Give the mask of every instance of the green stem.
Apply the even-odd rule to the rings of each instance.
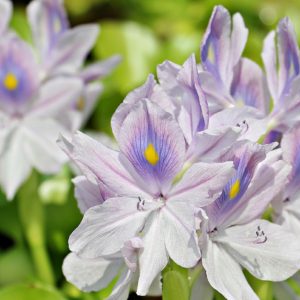
[[[198,265],[192,269],[190,270],[189,277],[189,283],[191,290],[193,286],[196,281],[201,274],[203,270],[203,266],[200,264]]]
[[[29,246],[36,271],[40,280],[51,285],[54,285],[54,278],[46,246],[44,235],[44,216],[43,205],[38,196],[38,174],[33,173],[26,183],[23,186],[20,190],[18,195],[19,205],[19,213],[25,237]]]
[[[188,269],[185,269],[177,265],[171,260],[162,273],[163,280],[162,291],[162,296],[163,300],[189,300],[190,296],[190,289],[188,277]]]

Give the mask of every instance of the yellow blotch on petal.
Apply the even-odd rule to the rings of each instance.
[[[159,156],[155,149],[155,148],[152,143],[149,143],[147,147],[144,152],[144,156],[148,163],[154,166],[158,163],[159,159]]]
[[[237,179],[232,185],[229,192],[229,197],[230,199],[234,199],[238,194],[240,190],[240,181]]]
[[[3,81],[4,86],[7,90],[12,91],[16,89],[18,85],[18,80],[14,74],[12,73],[7,73]]]

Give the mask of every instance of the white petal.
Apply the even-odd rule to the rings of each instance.
[[[90,258],[95,258],[101,255],[109,255],[114,253],[120,251],[123,246],[124,242],[134,237],[143,227],[148,216],[152,212],[143,208],[138,198],[132,198],[120,197],[118,198],[111,198],[107,200],[103,204],[91,208],[86,212],[82,221],[78,228],[72,233],[69,239],[69,243],[71,251],[75,252],[83,257]]]
[[[99,32],[99,29],[97,25],[91,25],[82,25],[66,31],[58,40],[56,45],[51,55],[46,62],[46,67],[49,72],[56,74],[72,74],[76,72],[82,65],[84,60],[96,41],[97,36]]]
[[[28,115],[31,116],[37,116],[41,117],[54,115],[55,116],[60,115],[64,112],[68,112],[75,104],[78,100],[81,94],[83,86],[82,81],[78,79],[65,78],[61,78],[57,77],[59,78],[52,79],[48,81],[41,87],[40,92],[33,107],[31,111]]]
[[[81,71],[80,76],[85,82],[90,82],[97,79],[101,78],[107,75],[121,62],[122,58],[118,55],[116,55],[109,57],[109,58],[99,62],[91,64]]]
[[[161,210],[162,218],[162,227],[161,229],[164,233],[165,244],[167,249],[168,254],[172,260],[174,260],[179,265],[185,268],[190,268],[196,265],[201,256],[199,247],[198,246],[198,239],[196,234],[195,215],[195,209],[187,203],[184,197],[181,201],[177,201],[167,200],[166,206]]]
[[[236,127],[221,126],[216,129],[208,130],[196,133],[191,144],[188,149],[187,156],[187,160],[194,162],[200,161],[205,162],[213,162],[218,161],[223,154],[228,151],[234,142],[239,138],[240,134],[240,129]],[[217,113],[213,116],[218,115]]]
[[[217,238],[217,242],[222,242],[234,258],[252,274],[258,278],[265,280],[276,281],[281,281],[287,279],[300,269],[300,243],[296,236],[287,231],[277,224],[273,224],[265,220],[255,220],[245,225],[233,226],[226,229],[223,235]]]
[[[12,12],[12,2],[9,0],[4,0],[0,1],[0,34],[2,35],[7,29],[8,24],[10,20]]]
[[[218,244],[213,242],[208,239],[202,258],[202,262],[207,274],[207,278],[212,287],[222,294],[226,299],[231,300],[243,299],[244,300],[260,300],[255,294],[246,280],[244,275],[240,266],[227,252],[222,246]]]
[[[126,268],[124,268],[116,284],[115,285],[111,294],[106,300],[127,300],[129,295],[131,282],[133,273],[129,270]]]
[[[50,119],[35,119],[29,119],[25,120],[24,125],[24,131],[25,139],[23,142],[24,146],[23,146],[29,159],[31,164],[38,170],[42,173],[50,174],[57,173],[60,169],[63,163],[67,162],[67,157],[61,150],[58,146],[56,142],[59,135],[67,132],[58,122]]]
[[[147,294],[152,283],[156,276],[164,269],[168,262],[168,257],[165,245],[164,238],[162,231],[163,227],[163,223],[161,218],[161,214],[158,212],[153,214],[151,219],[148,220],[146,227],[143,231],[144,235],[143,242],[144,247],[141,251],[139,256],[140,274],[137,289],[137,294],[142,296]]]
[[[77,176],[71,181],[74,183],[75,187],[75,196],[77,200],[79,208],[82,213],[85,213],[89,208],[103,203],[104,200],[101,193],[99,185],[90,181],[84,176]]]
[[[276,59],[277,61],[276,54],[275,37],[275,33],[276,32],[272,31],[267,36],[264,41],[263,51],[262,53],[262,57],[267,75],[267,80],[270,92],[274,101],[278,101],[278,81],[277,68]]]
[[[231,44],[231,51],[230,55],[232,67],[233,67],[237,64],[240,59],[246,44],[249,30],[246,27],[242,16],[238,13],[237,13],[233,15],[232,19],[232,23]]]
[[[85,85],[84,93],[82,97],[82,101],[84,102],[84,105],[82,113],[82,120],[80,125],[81,129],[91,115],[94,109],[97,104],[97,100],[98,100],[102,92],[103,88],[102,84],[101,84],[97,82],[95,82]]]
[[[26,179],[29,175],[31,170],[30,160],[28,159],[24,150],[24,144],[25,136],[22,128],[17,127],[11,132],[6,144],[1,155],[0,162],[0,182],[3,189],[8,199],[11,200],[14,196],[16,192],[21,185]]]
[[[83,291],[88,292],[94,291],[98,291],[106,287],[118,274],[122,265],[124,266],[122,259],[107,260],[102,258],[92,259],[85,259],[81,258],[74,253],[70,253],[65,259],[63,263],[63,272],[67,280]]]

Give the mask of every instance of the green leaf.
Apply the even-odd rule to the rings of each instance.
[[[11,26],[18,34],[21,38],[30,43],[32,43],[32,37],[31,32],[26,16],[25,11],[20,9],[15,9],[12,18],[11,22]]]
[[[36,284],[17,284],[19,285],[15,285],[4,288],[0,290],[0,299],[3,300],[58,300],[67,300],[60,293],[53,289],[40,286]]]
[[[15,248],[2,252],[0,256],[0,285],[11,284],[26,279],[32,278],[33,274],[33,267],[29,255],[24,247],[15,247]]]

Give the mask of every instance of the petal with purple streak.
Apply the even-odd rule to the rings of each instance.
[[[30,104],[32,98],[38,88],[39,80],[39,70],[31,48],[18,38],[9,38],[1,42],[0,55],[0,106],[9,113],[14,114],[23,114]]]
[[[147,79],[145,83],[128,94],[123,101],[119,106],[113,115],[111,120],[111,124],[113,132],[116,138],[118,137],[120,129],[125,119],[132,109],[132,107],[142,99],[147,99],[150,101],[154,102],[167,112],[173,115],[175,108],[173,103],[170,98],[165,92],[160,85],[157,84],[154,78],[153,74],[150,74]]]
[[[226,81],[228,61],[230,56],[230,46],[231,24],[230,16],[228,11],[224,7],[220,6],[216,6],[213,12],[201,46],[201,58],[204,70],[208,71],[213,74],[214,77],[221,82],[225,82]]]
[[[136,181],[128,171],[124,167],[119,160],[119,152],[113,150],[82,133],[79,132],[73,136],[73,140],[71,142],[62,136],[58,143],[68,156],[72,159],[82,172],[90,181],[103,183],[114,195],[135,196],[145,197],[149,196],[138,186]]]
[[[57,42],[59,37],[67,30],[69,26],[65,10],[63,6],[63,0],[33,0],[29,5],[27,9],[28,18],[33,34],[35,44],[40,51],[43,59],[46,59],[51,51],[55,46]]]
[[[284,18],[279,24],[277,29],[278,45],[279,74],[279,86],[280,98],[282,102],[286,94],[288,94],[292,80],[298,75],[300,74],[300,61],[299,50],[296,35],[293,26],[291,22],[288,18]]]
[[[271,31],[267,36],[264,41],[263,48],[262,57],[264,65],[266,72],[268,85],[270,93],[274,101],[277,102],[278,100],[278,84],[277,63],[277,55],[275,41],[275,32]]]
[[[181,169],[183,165],[185,153],[185,142],[179,126],[172,116],[161,109],[158,105],[146,100],[142,100],[134,106],[124,121],[118,137],[117,137],[121,151],[144,182],[147,189],[153,194],[158,196],[169,188],[174,177]]]
[[[87,25],[81,25],[67,31],[63,34],[59,36],[57,42],[55,46],[45,61],[45,70],[47,74],[55,75],[60,74],[72,74],[76,73],[83,64],[86,57],[93,46],[95,42],[99,32],[98,26],[93,24]]]
[[[244,58],[239,61],[239,63],[235,66],[233,80],[231,86],[231,95],[235,100],[238,107],[240,104],[257,108],[265,115],[269,113],[270,107],[270,96],[268,90],[267,83],[264,75],[260,67],[255,63],[248,59]]]
[[[207,208],[207,212],[211,220],[210,224],[211,230],[227,221],[235,211],[237,206],[241,200],[240,200],[246,192],[250,183],[252,182],[253,175],[258,164],[266,158],[266,152],[270,150],[270,146],[263,146],[249,142],[246,144],[241,144],[241,146],[235,150],[233,160],[236,170],[235,174],[228,182],[219,198]]]
[[[287,197],[293,196],[295,193],[299,191],[300,179],[300,128],[299,126],[295,128],[284,134],[281,143],[283,154],[283,159],[287,162],[292,165],[292,170],[289,176],[289,183],[286,188],[285,195]]]
[[[177,118],[185,136],[188,143],[192,142],[193,137],[197,132],[202,131],[207,128],[208,124],[209,117],[208,110],[208,105],[203,91],[201,87],[201,84],[196,63],[195,55],[191,55],[183,65],[182,69],[179,72],[177,78],[178,82],[181,86],[181,107]]]

